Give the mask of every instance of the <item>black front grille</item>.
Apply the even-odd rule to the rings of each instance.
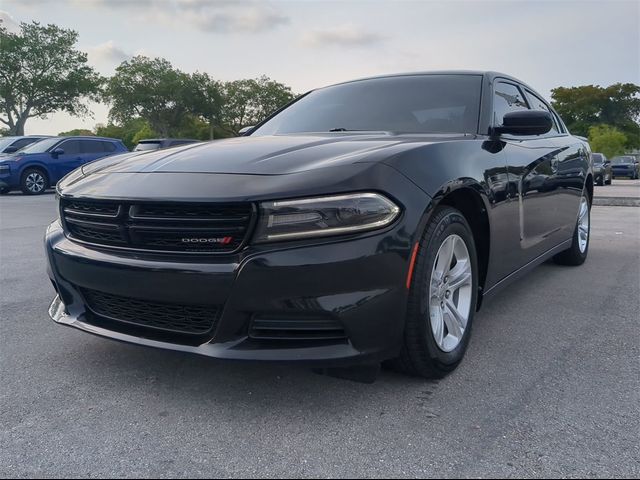
[[[255,317],[252,322],[249,333],[250,338],[262,340],[286,340],[293,341],[297,340],[330,341],[346,340],[347,336],[343,326],[338,320],[330,318],[271,318]]]
[[[70,237],[77,240],[106,246],[125,247],[145,250],[204,253],[228,253],[239,249],[244,243],[248,235],[253,216],[253,209],[250,203],[234,204],[178,204],[67,200],[62,199],[61,204],[61,212],[64,228]]]
[[[106,293],[90,289],[82,289],[82,293],[90,310],[99,316],[133,325],[178,333],[200,335],[210,332],[215,327],[218,317],[219,310],[217,306],[196,305],[186,305],[148,301]]]

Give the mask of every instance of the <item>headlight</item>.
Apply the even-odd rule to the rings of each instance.
[[[10,171],[10,166],[8,165],[0,165],[0,174],[5,173],[9,173]]]
[[[401,208],[379,193],[356,193],[351,194],[280,201],[266,202],[260,203],[260,218],[254,240],[257,243],[282,240],[287,240],[353,233],[384,227],[392,223],[398,216]]]

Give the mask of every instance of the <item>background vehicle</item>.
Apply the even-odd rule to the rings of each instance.
[[[37,135],[30,136],[22,136],[0,137],[0,154],[3,153],[8,154],[16,152],[23,148],[28,146],[32,144],[45,138],[49,138],[51,136]]]
[[[200,140],[188,139],[165,138],[161,139],[147,139],[139,141],[133,150],[134,151],[149,151],[162,149],[169,148],[181,145],[193,143],[197,143],[201,142]]]
[[[595,184],[600,186],[607,185],[611,185],[612,179],[613,177],[611,163],[604,154],[600,153],[592,153],[591,157],[593,161],[594,181]]]
[[[639,179],[639,163],[636,157],[631,155],[624,155],[622,156],[617,156],[611,159],[613,178],[622,177],[628,177],[632,179]]]
[[[98,137],[51,137],[32,144],[13,154],[0,158],[0,192],[5,193],[15,188],[19,188],[26,194],[41,194],[50,186],[55,184],[68,173],[85,164],[103,157],[128,151],[121,140]]]
[[[410,374],[441,378],[459,365],[469,343],[474,314],[484,300],[549,257],[565,265],[582,265],[588,254],[593,180],[589,144],[571,135],[555,112],[532,88],[512,77],[492,72],[440,72],[388,76],[348,82],[312,91],[254,128],[248,136],[206,143],[175,151],[124,155],[99,161],[73,173],[58,185],[60,220],[51,224],[45,238],[50,275],[57,294],[49,310],[54,321],[109,338],[228,359],[306,362],[327,368],[365,365],[373,369],[386,359]]]

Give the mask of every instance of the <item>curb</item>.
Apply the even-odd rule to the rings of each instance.
[[[596,196],[593,201],[593,206],[619,206],[640,207],[640,198],[628,197],[600,197]]]

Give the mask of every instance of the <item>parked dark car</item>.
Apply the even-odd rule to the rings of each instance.
[[[10,190],[20,188],[24,194],[42,194],[49,186],[54,185],[63,177],[74,169],[100,158],[128,151],[121,140],[107,138],[74,136],[76,137],[52,137],[41,140],[28,146],[13,154],[0,157],[0,193],[8,193]]]
[[[148,139],[139,141],[133,151],[149,151],[170,148],[187,144],[198,143],[202,140],[188,139],[164,138],[162,139]]]
[[[636,157],[631,155],[615,156],[611,160],[613,177],[628,177],[632,179],[639,179],[639,163]]]
[[[604,154],[600,153],[592,153],[591,157],[593,161],[594,183],[600,186],[607,185],[611,185],[613,176],[611,163]]]
[[[468,345],[474,313],[485,299],[548,258],[567,265],[581,265],[588,255],[593,178],[589,144],[572,136],[547,102],[530,87],[510,76],[488,72],[444,72],[387,76],[343,83],[309,92],[253,129],[248,136],[134,156],[124,155],[99,161],[74,172],[58,185],[60,219],[50,225],[45,238],[50,276],[57,294],[48,311],[55,322],[116,340],[228,359],[304,362],[321,367],[374,370],[381,361],[390,360],[406,373],[441,378],[459,364]]]
[[[48,137],[50,136],[36,135],[32,135],[28,136],[18,136],[0,137],[0,154],[9,154],[14,153],[36,142]]]

